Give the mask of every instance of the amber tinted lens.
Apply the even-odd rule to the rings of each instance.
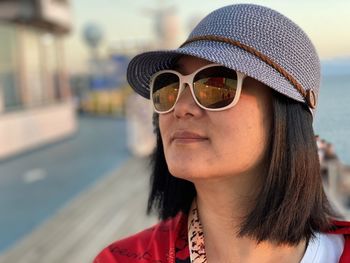
[[[235,97],[237,88],[237,73],[233,70],[220,66],[213,67],[207,68],[197,73],[194,79],[193,87],[196,98],[201,105],[207,108],[213,109],[217,109],[225,107],[232,103]]]
[[[178,95],[179,89],[179,78],[176,74],[172,73],[162,73],[155,78],[153,84],[152,100],[157,111],[162,112],[167,111],[173,107],[176,101]]]

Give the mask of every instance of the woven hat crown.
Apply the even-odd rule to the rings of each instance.
[[[277,91],[295,100],[308,103],[308,91],[312,91],[311,100],[317,100],[320,84],[320,62],[316,50],[309,38],[301,28],[288,18],[274,10],[263,6],[248,4],[237,4],[223,7],[212,12],[202,19],[190,34],[186,42],[177,50],[147,52],[137,56],[130,62],[128,70],[128,80],[132,87],[143,96],[148,97],[148,85],[150,76],[159,70],[170,68],[176,57],[183,54],[194,56],[208,60],[242,72],[258,80]],[[137,80],[136,72],[144,75]]]

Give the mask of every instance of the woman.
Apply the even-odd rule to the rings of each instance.
[[[224,7],[214,11],[202,20],[192,32],[186,42],[178,50],[149,52],[138,55],[130,63],[128,69],[128,81],[138,94],[151,99],[156,113],[154,123],[157,136],[157,145],[153,158],[152,188],[149,199],[148,213],[155,209],[162,221],[153,227],[128,238],[113,243],[98,255],[94,262],[189,262],[193,263],[210,262],[328,262],[350,262],[350,223],[336,220],[337,215],[333,212],[323,191],[318,157],[312,122],[316,107],[320,82],[320,62],[314,47],[304,32],[288,18],[271,9],[255,5],[241,4]]]

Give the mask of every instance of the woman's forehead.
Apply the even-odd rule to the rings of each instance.
[[[197,69],[206,65],[213,64],[213,62],[200,58],[192,56],[186,55],[182,55],[177,59],[172,68],[173,69],[178,71],[183,74],[190,74],[196,70]],[[249,76],[246,76],[244,83],[250,83],[249,87],[256,86],[258,82],[261,86],[266,86],[266,85],[253,78]]]
[[[174,64],[173,69],[178,71],[183,74],[189,74],[196,70],[197,69],[206,65],[212,64],[214,63],[207,60],[191,56],[186,55],[182,55]]]

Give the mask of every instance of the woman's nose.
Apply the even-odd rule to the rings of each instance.
[[[200,116],[204,110],[197,105],[192,95],[190,88],[188,84],[185,84],[184,88],[179,96],[178,100],[174,108],[174,114],[177,118],[181,118],[191,116]]]

